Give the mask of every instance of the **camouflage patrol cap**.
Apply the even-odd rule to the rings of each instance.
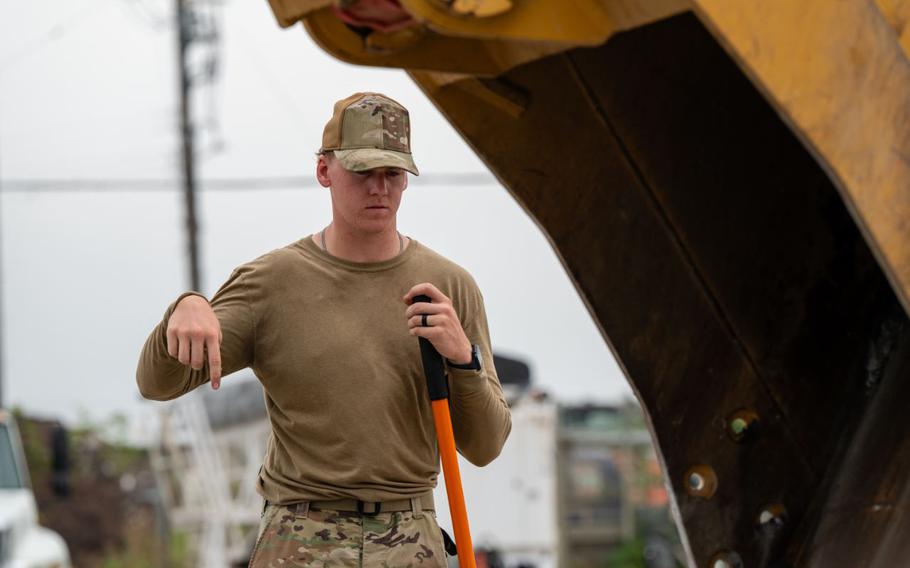
[[[397,102],[379,93],[359,92],[335,103],[333,115],[324,128],[321,152],[332,151],[344,168],[350,171],[363,171],[380,167],[392,167],[404,169],[415,175],[420,175],[410,152],[410,128],[408,111]]]

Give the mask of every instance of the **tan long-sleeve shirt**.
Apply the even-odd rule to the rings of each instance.
[[[373,501],[407,498],[423,494],[435,487],[439,464],[434,428],[417,338],[409,335],[402,296],[416,283],[431,282],[451,299],[469,340],[479,345],[484,363],[481,372],[449,368],[450,405],[457,446],[461,454],[475,465],[485,465],[498,455],[511,428],[511,419],[493,363],[487,322],[481,293],[467,271],[412,239],[409,246],[393,259],[372,263],[358,263],[332,257],[307,237],[237,268],[211,301],[223,331],[222,358],[224,375],[250,366],[262,383],[272,431],[258,483],[259,494],[274,503],[345,498]],[[176,301],[151,333],[141,353],[137,374],[138,386],[144,397],[162,401],[175,398],[209,381],[208,366],[196,372],[167,354],[166,327]]]

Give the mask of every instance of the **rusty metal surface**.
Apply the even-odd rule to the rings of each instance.
[[[883,329],[879,347],[884,350],[890,363],[881,369],[879,392],[865,414],[862,425],[854,438],[832,485],[832,490],[819,513],[820,523],[804,538],[794,544],[798,565],[813,568],[861,567],[866,568],[894,568],[908,565],[910,558],[910,480],[910,421],[906,420],[906,407],[910,392],[910,334],[900,332],[897,322],[892,322]]]
[[[828,172],[838,188],[906,309],[910,310],[910,146],[910,61],[902,44],[903,22],[909,11],[906,0],[799,0],[763,0],[759,2],[731,2],[727,0],[692,0],[700,16],[741,65]]]
[[[440,84],[431,74],[412,73],[441,110],[547,233],[647,410],[674,493],[693,566],[707,566],[725,553],[749,566],[812,566],[804,545],[812,541],[837,471],[845,471],[843,455],[879,386],[870,372],[870,346],[879,341],[883,322],[894,320],[906,334],[906,316],[830,178],[694,16],[687,15],[618,35],[599,49],[577,49],[514,69],[493,82],[468,79]],[[516,113],[484,101],[481,90],[518,102]],[[730,430],[735,426],[750,435],[737,439]]]

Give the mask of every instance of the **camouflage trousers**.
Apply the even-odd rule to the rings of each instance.
[[[379,513],[375,515],[361,515],[355,512],[310,509],[303,515],[298,515],[296,507],[269,504],[264,511],[260,527],[260,535],[250,561],[250,568],[333,567],[379,568],[445,568],[447,564],[442,536],[434,512],[429,510]]]

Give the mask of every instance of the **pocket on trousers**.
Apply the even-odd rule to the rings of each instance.
[[[275,517],[280,507],[273,505],[269,505],[264,508],[261,516],[258,535],[250,559],[248,567],[253,567],[264,533]]]
[[[266,529],[282,507],[274,505],[269,505],[263,512],[260,520],[259,533],[259,538],[261,538]]]
[[[445,551],[444,542],[441,530],[438,524],[435,513],[431,511],[424,511],[422,520],[421,521],[425,528],[426,532],[426,542],[433,552],[436,563],[430,566],[434,565],[440,568],[447,568],[447,555]]]

